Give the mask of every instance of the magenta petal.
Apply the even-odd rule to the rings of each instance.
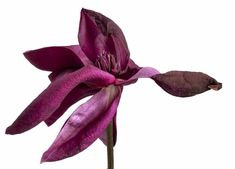
[[[28,51],[24,53],[24,55],[27,59],[32,64],[36,67],[42,70],[50,71],[54,71],[61,70],[69,68],[80,68],[84,65],[82,61],[84,57],[84,53],[83,53],[78,45],[73,45],[75,46],[53,47],[47,47],[35,50]],[[73,49],[76,48],[76,50]]]
[[[78,38],[82,49],[87,56],[88,57],[95,63],[98,57],[103,55],[103,53],[111,54],[115,56],[117,59],[117,64],[120,65],[121,69],[124,70],[128,64],[129,56],[130,55],[126,40],[122,31],[117,24],[112,21],[112,20],[101,14],[97,12],[85,9],[82,9],[81,14],[79,31]]]
[[[88,16],[83,8],[81,12],[79,31],[78,36],[79,44],[80,44],[82,49],[89,59],[95,63],[99,53],[99,49],[96,47],[96,43],[98,40],[103,41],[104,41],[104,37],[103,36],[97,40],[98,35],[102,33],[100,31],[97,27],[95,23],[91,18],[90,20],[89,14]]]
[[[70,106],[82,99],[88,96],[92,95],[96,93],[101,89],[99,88],[94,88],[90,87],[85,84],[80,84],[71,91],[66,97],[63,101],[60,106],[48,119],[44,120],[44,121],[47,125],[48,126],[52,125],[55,122],[61,117]],[[61,71],[55,71],[50,74],[49,77],[50,80],[53,81],[56,79],[60,78],[67,75],[67,74],[72,72],[75,70],[68,69],[67,70]]]
[[[68,46],[67,48],[74,52],[76,55],[82,62],[85,66],[89,65],[93,65],[93,61],[92,63],[90,59],[89,61],[89,58],[85,55],[80,46],[81,45],[70,45],[72,46]]]
[[[56,109],[54,113],[51,116],[45,120],[44,119],[45,123],[49,126],[52,125],[55,121],[59,119],[69,107],[78,101],[86,97],[94,94],[98,92],[100,89],[88,87],[88,86],[84,84],[80,84],[71,91],[62,102],[58,109]]]
[[[107,127],[113,118],[117,110],[117,108],[121,95],[122,87],[119,87],[111,85],[103,89],[92,97],[92,98],[85,103],[78,107],[78,109],[72,114],[64,125],[54,142],[46,152],[42,156],[41,162],[45,162],[61,160],[72,156],[82,151],[92,144],[102,133]]]
[[[154,68],[150,67],[142,67],[144,68],[140,68],[137,72],[138,73],[136,73],[128,79],[124,80],[125,79],[117,79],[115,83],[117,85],[127,85],[133,82],[134,81],[135,81],[139,78],[149,78],[155,75],[159,74],[159,71]]]
[[[78,70],[67,75],[57,79],[50,84],[47,89],[46,89],[27,107],[15,121],[12,125],[7,128],[6,134],[16,134],[24,132],[32,128],[41,122],[49,118],[60,106],[62,102],[66,97],[74,88],[82,83],[86,83],[95,87],[100,87],[107,86],[114,83],[115,77],[112,75],[97,68],[93,66],[87,66]]]

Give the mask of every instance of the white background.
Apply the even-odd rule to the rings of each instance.
[[[163,72],[171,70],[179,70],[202,71],[214,77],[219,81],[223,82],[223,89],[218,92],[211,91],[191,98],[184,99],[171,96],[164,92],[152,81],[148,79],[141,79],[136,84],[125,87],[118,111],[118,140],[115,150],[115,169],[122,169],[139,168],[156,169],[235,169],[235,140],[234,81],[235,31],[235,5],[233,0],[199,0],[195,1],[181,0],[148,1],[120,0],[78,0],[74,1],[46,0],[35,1],[31,0],[0,0],[0,7],[0,100],[0,169],[22,168],[27,169],[73,169],[77,168],[84,169],[106,169],[106,149],[101,142],[97,141],[85,151],[71,158],[59,162],[39,164],[43,152],[50,146],[66,119],[81,102],[72,107],[56,124],[49,128],[43,123],[23,134],[14,136],[4,135],[5,128],[12,123],[21,112],[50,82],[47,78],[48,72],[44,72],[35,68],[23,57],[22,53],[27,50],[50,46],[76,44],[80,13],[82,7],[98,11],[111,18],[122,28],[128,42],[132,59],[142,66],[152,66]]]

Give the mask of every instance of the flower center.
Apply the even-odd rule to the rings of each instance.
[[[98,57],[95,63],[96,66],[100,69],[115,75],[120,75],[122,73],[120,64],[117,60],[117,59],[113,54],[109,53],[108,53],[105,51],[103,51]]]

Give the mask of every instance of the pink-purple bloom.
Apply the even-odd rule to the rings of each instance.
[[[82,9],[81,14],[79,31],[78,35],[79,45],[50,47],[43,48],[25,52],[24,55],[29,62],[39,69],[52,72],[49,76],[51,83],[19,116],[12,125],[7,128],[6,134],[19,134],[31,129],[43,121],[49,126],[53,124],[72,105],[83,98],[93,95],[87,102],[79,106],[66,121],[54,142],[42,156],[42,162],[60,160],[77,154],[85,149],[89,146],[99,137],[106,145],[107,141],[105,130],[110,123],[113,123],[113,140],[116,144],[116,119],[117,109],[124,86],[135,83],[140,78],[150,78],[154,81],[167,92],[175,96],[186,97],[195,95],[211,89],[219,90],[223,85],[206,74],[195,72],[177,71],[173,71],[165,73],[159,73],[159,71],[150,67],[140,67],[133,62],[130,58],[130,54],[124,34],[117,24],[110,19],[99,13],[86,9]]]

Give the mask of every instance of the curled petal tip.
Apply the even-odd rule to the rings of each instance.
[[[217,82],[219,83],[215,84],[213,84],[208,86],[209,89],[212,89],[216,91],[220,90],[222,87],[222,83]]]

